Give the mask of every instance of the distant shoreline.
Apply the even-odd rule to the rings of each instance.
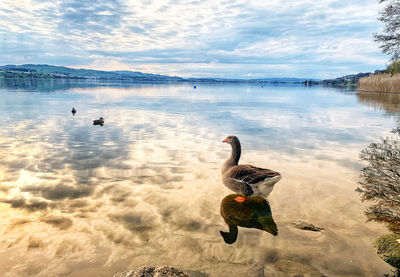
[[[60,66],[56,66],[43,64],[24,64],[22,65],[8,65],[0,66],[0,79],[38,79],[42,80],[47,79],[52,80],[57,79],[80,80],[120,81],[126,81],[146,83],[156,82],[161,83],[232,83],[270,84],[301,84],[305,86],[309,86],[320,85],[328,87],[336,87],[353,89],[357,87],[360,79],[375,73],[362,73],[347,75],[339,78],[322,80],[318,79],[306,78],[277,77],[267,78],[241,79],[217,78],[192,78],[185,78],[181,77],[131,71],[106,71],[87,69],[77,69]]]
[[[264,81],[242,80],[213,80],[193,79],[173,80],[151,79],[120,79],[98,78],[71,77],[0,77],[0,80],[13,79],[30,80],[28,79],[35,80],[82,80],[105,81],[127,81],[138,82],[142,82],[173,83],[242,83],[265,84],[304,84],[308,82],[294,81],[293,82],[287,81]],[[315,85],[319,85],[321,83],[314,83]]]
[[[267,84],[306,84],[319,85],[323,82],[313,81],[311,82],[307,80],[303,81],[302,80],[296,81],[265,80],[260,80],[232,79],[218,79],[202,78],[196,79],[192,78],[184,79],[186,78],[178,79],[164,79],[136,78],[116,78],[92,77],[70,76],[39,76],[35,75],[17,76],[4,76],[0,75],[0,80],[13,79],[30,80],[82,80],[105,81],[125,81],[142,82],[179,83],[244,83]]]
[[[285,77],[263,78],[245,79],[229,78],[209,78],[211,77],[201,78],[195,77],[185,78],[177,76],[171,76],[156,74],[131,71],[106,71],[86,69],[77,69],[65,67],[42,64],[26,64],[22,65],[8,65],[0,66],[0,78],[26,78],[49,79],[79,79],[102,80],[125,80],[155,82],[161,81],[166,82],[170,81],[177,82],[194,82],[205,83],[209,82],[216,83],[296,83],[317,84],[322,80],[304,78],[295,78]]]
[[[185,79],[183,78],[178,80],[170,79],[163,79],[131,78],[111,78],[97,77],[95,78],[91,77],[69,76],[37,76],[33,75],[21,76],[4,76],[0,75],[0,80],[5,79],[26,79],[49,80],[83,80],[116,81],[127,81],[150,82],[160,82],[183,83],[247,83],[270,84],[311,84],[308,80],[304,81],[288,81],[270,80],[261,80],[229,79],[212,79],[206,78],[192,79],[194,78]],[[322,82],[312,81],[313,85],[317,85],[322,84]]]

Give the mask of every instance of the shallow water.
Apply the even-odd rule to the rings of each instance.
[[[390,131],[398,125],[398,115],[373,97],[362,97],[331,88],[288,85],[262,86],[255,84],[197,84],[197,90],[190,84],[138,84],[86,81],[40,80],[16,82],[0,81],[0,255],[0,268],[3,276],[109,276],[116,272],[146,264],[157,265],[168,264],[182,268],[192,276],[315,276],[375,276],[390,272],[391,267],[380,259],[372,245],[374,239],[387,231],[382,225],[366,222],[364,207],[355,191],[363,164],[359,159],[359,152],[370,143],[390,135]],[[278,237],[262,230],[239,227],[237,241],[228,246],[219,233],[229,229],[220,214],[220,202],[231,193],[221,182],[220,167],[230,153],[230,147],[220,142],[228,135],[237,135],[242,143],[242,163],[249,163],[281,172],[283,176],[268,198],[272,216],[278,230]],[[295,229],[291,224],[299,219],[324,228],[323,232],[312,232]],[[93,126],[92,121],[102,116],[105,120],[104,126]],[[74,115],[70,114],[73,106],[78,112]]]

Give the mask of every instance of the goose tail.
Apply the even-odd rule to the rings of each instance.
[[[262,196],[265,198],[269,196],[273,189],[275,184],[280,181],[282,177],[281,175],[277,175],[269,178],[264,179],[264,180],[257,183],[255,185],[253,188],[253,189],[256,195],[257,194]]]

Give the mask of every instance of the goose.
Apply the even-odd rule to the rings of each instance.
[[[244,165],[238,165],[241,153],[241,147],[239,139],[235,136],[228,136],[223,142],[231,145],[232,149],[231,155],[224,163],[222,167],[222,180],[225,186],[237,193],[244,196],[238,196],[235,200],[239,202],[245,202],[248,196],[256,195],[260,195],[266,198],[271,192],[274,186],[281,178],[281,174],[272,170],[261,168],[251,165],[246,164]]]
[[[104,120],[103,117],[101,117],[97,120],[93,120],[93,125],[103,125],[104,124]]]
[[[236,194],[232,194],[225,197],[221,202],[220,209],[220,213],[225,222],[229,227],[229,232],[220,231],[220,233],[226,243],[231,244],[236,241],[238,234],[238,228],[237,226],[249,228],[254,228],[268,232],[274,236],[278,236],[278,228],[272,216],[271,208],[267,200],[262,197],[258,196],[248,198],[248,201],[244,202],[238,202],[234,199],[241,195]]]

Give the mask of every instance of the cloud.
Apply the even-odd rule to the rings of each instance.
[[[211,76],[236,78],[281,76],[306,77],[332,77],[358,71],[370,71],[384,67],[387,57],[382,55],[372,39],[372,33],[379,31],[382,26],[377,20],[379,8],[375,0],[345,2],[337,0],[310,1],[306,0],[294,2],[286,0],[276,1],[242,0],[233,2],[225,1],[146,1],[85,1],[71,0],[58,2],[26,0],[16,5],[10,0],[6,0],[0,11],[0,27],[0,40],[0,58],[5,63],[45,63],[102,69],[109,69],[108,63],[115,65],[112,69],[125,68],[163,74],[206,77]]]

